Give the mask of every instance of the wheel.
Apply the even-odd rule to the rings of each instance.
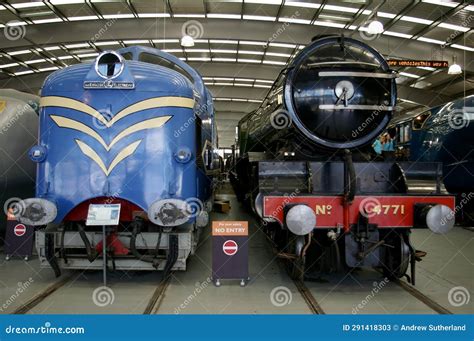
[[[388,241],[393,245],[393,248],[386,248],[386,252],[385,263],[383,267],[384,276],[390,279],[397,279],[403,277],[406,273],[408,269],[410,262],[410,253],[408,245],[404,242],[402,234],[394,236],[395,237]]]
[[[27,257],[26,255],[24,258],[24,261],[28,261],[29,259],[28,255]]]
[[[245,287],[246,285],[246,283],[245,279],[242,279],[240,283],[241,288],[242,287]]]
[[[10,255],[6,255],[5,260],[8,261],[10,260]]]
[[[216,287],[220,287],[221,285],[221,283],[219,279],[217,279],[217,281],[216,279],[214,283]]]

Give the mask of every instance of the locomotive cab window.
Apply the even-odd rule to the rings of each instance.
[[[418,130],[422,129],[423,126],[426,121],[431,115],[431,113],[427,112],[429,113],[423,113],[417,116],[413,121],[413,126],[412,126],[414,130]]]
[[[185,77],[192,83],[194,83],[194,81],[192,77],[183,69],[177,65],[170,61],[160,56],[144,52],[145,53],[141,53],[139,57],[139,61],[162,66],[173,70],[176,71]]]

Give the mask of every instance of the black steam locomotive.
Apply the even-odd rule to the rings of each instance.
[[[290,260],[292,276],[300,279],[319,273],[338,270],[345,264],[350,267],[368,266],[382,268],[387,276],[398,278],[405,275],[414,284],[415,262],[419,258],[409,239],[411,228],[428,228],[438,233],[447,232],[454,224],[454,198],[446,193],[441,180],[441,165],[433,162],[369,162],[368,157],[370,145],[387,126],[395,109],[397,95],[395,79],[397,75],[389,67],[382,55],[366,44],[353,39],[337,36],[330,36],[315,40],[298,54],[289,66],[282,71],[260,108],[244,117],[238,124],[238,152],[231,178],[239,199],[249,203],[264,223],[265,228],[283,258]],[[411,264],[411,275],[405,274]]]

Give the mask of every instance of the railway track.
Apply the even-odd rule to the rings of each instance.
[[[74,273],[63,277],[58,281],[52,284],[42,291],[27,301],[25,304],[13,311],[13,314],[25,314],[42,302],[67,283],[74,277]]]
[[[156,314],[159,309],[164,297],[164,294],[170,283],[172,275],[172,272],[165,277],[167,278],[162,279],[159,284],[157,288],[155,290],[148,304],[143,313],[145,315]]]
[[[404,290],[433,310],[439,314],[452,314],[454,313],[444,307],[427,296],[413,286],[409,284],[398,279],[394,280],[391,280]]]

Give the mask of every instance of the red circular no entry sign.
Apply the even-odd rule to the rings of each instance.
[[[17,224],[14,228],[14,234],[19,237],[23,236],[26,232],[26,226],[22,224]]]
[[[228,240],[224,242],[223,247],[223,251],[226,255],[231,256],[235,255],[236,254],[238,250],[238,246],[236,242],[233,240]]]

